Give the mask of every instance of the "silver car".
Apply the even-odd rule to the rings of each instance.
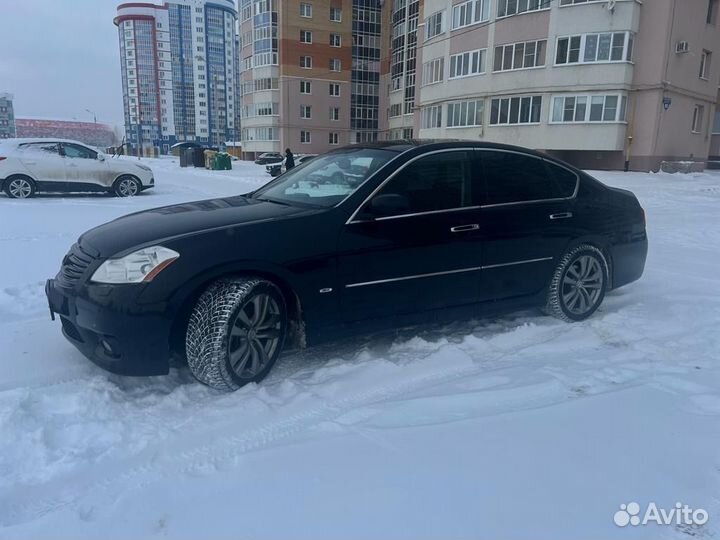
[[[39,192],[110,192],[119,197],[133,196],[146,189],[154,187],[154,177],[151,168],[143,164],[127,159],[113,158],[78,141],[55,139],[5,139],[0,142],[0,187],[10,198],[28,198]]]

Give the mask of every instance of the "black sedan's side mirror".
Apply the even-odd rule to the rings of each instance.
[[[402,214],[407,212],[409,208],[409,201],[404,195],[396,194],[382,194],[373,198],[370,202],[367,211],[375,217],[381,217]]]

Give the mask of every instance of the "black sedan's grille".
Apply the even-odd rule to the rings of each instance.
[[[58,282],[64,286],[73,286],[82,278],[85,272],[92,262],[94,258],[80,247],[78,244],[74,244],[66,256],[64,257],[60,271],[57,277]]]

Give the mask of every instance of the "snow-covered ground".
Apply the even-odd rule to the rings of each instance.
[[[687,175],[596,173],[602,181],[634,190],[646,210],[650,242],[647,270],[641,281],[609,294],[600,310],[587,322],[569,325],[530,311],[499,319],[460,322],[447,327],[426,327],[347,341],[283,357],[265,382],[223,395],[194,382],[187,369],[174,369],[169,376],[134,380],[111,375],[91,365],[61,337],[59,323],[50,322],[42,287],[76,237],[89,227],[138,209],[246,191],[268,180],[262,167],[239,162],[227,173],[180,169],[174,160],[148,160],[156,171],[157,189],[124,201],[103,196],[47,196],[25,201],[0,200],[0,539],[209,538],[336,539],[340,538],[421,539],[720,538],[720,174]],[[612,515],[630,501],[671,510],[677,501],[710,513],[705,526],[615,526]]]

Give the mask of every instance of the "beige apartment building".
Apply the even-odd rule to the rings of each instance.
[[[712,53],[720,51],[718,0],[435,0],[240,0],[241,134],[244,158],[251,159],[260,153],[290,148],[297,153],[320,153],[341,145],[381,139],[452,138],[511,143],[541,150],[586,168],[657,170],[663,161],[696,161],[700,167],[711,156],[720,156],[720,122],[714,122],[720,72]]]
[[[709,156],[720,72],[712,54],[720,49],[717,0],[469,0],[425,0],[421,5],[417,77],[416,108],[412,117],[415,133],[422,138],[458,138],[518,144],[547,152],[585,168],[656,170],[663,161],[706,161]],[[393,92],[400,93],[403,89],[392,86],[389,103],[394,103]]]

